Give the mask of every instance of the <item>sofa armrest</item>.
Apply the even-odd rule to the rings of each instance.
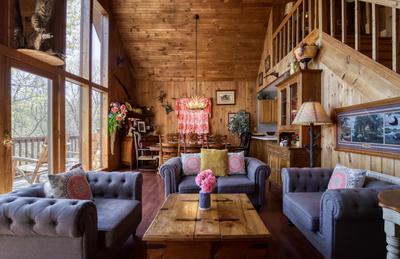
[[[23,236],[67,237],[74,238],[76,237],[89,236],[92,241],[96,240],[97,232],[97,217],[96,206],[92,201],[84,200],[54,199],[44,198],[18,197],[10,195],[0,197],[0,235]]]
[[[43,198],[46,197],[44,190],[44,184],[42,183],[38,183],[40,184],[29,185],[31,186],[21,188],[19,189],[6,194],[4,195],[11,195],[21,197],[39,197]]]
[[[391,186],[377,189],[365,188],[346,189],[328,190],[322,195],[320,205],[320,226],[319,231],[326,250],[323,255],[328,258],[383,258],[386,253],[385,244],[384,222],[382,218],[382,210],[378,204],[378,193],[383,190],[392,189],[399,189],[400,186]],[[367,247],[372,247],[375,249],[364,249]]]
[[[319,168],[282,168],[282,175],[283,193],[296,192],[321,192],[325,191],[328,185],[333,169]]]
[[[247,176],[251,181],[255,183],[255,195],[253,199],[256,199],[252,202],[260,206],[264,204],[265,200],[265,185],[266,179],[268,179],[270,175],[270,167],[261,161],[255,158],[250,157],[246,157],[245,159]]]
[[[181,158],[180,157],[176,157],[168,160],[160,167],[160,174],[162,177],[164,181],[165,189],[165,195],[168,196],[169,194],[178,192],[178,185],[180,181],[180,179],[182,168]]]

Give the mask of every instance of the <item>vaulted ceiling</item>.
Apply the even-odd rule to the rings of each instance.
[[[272,4],[282,4],[283,0],[143,0],[113,0],[113,13],[124,45],[129,54],[133,68],[133,75],[138,80],[168,81],[173,80],[193,80],[195,76],[195,24],[194,15],[199,13],[198,46],[198,72],[199,80],[215,80],[254,79],[256,78],[266,30],[266,23]]]

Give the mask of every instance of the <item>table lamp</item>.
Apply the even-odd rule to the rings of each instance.
[[[320,103],[311,101],[309,102],[304,102],[301,106],[292,124],[295,125],[309,126],[309,136],[310,142],[308,147],[306,147],[309,153],[310,163],[310,167],[314,167],[315,149],[317,145],[315,142],[316,137],[314,135],[314,125],[319,125],[332,124],[331,120]]]

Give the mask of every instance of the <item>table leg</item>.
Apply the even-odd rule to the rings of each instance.
[[[399,259],[400,257],[400,226],[394,223],[389,221],[385,221],[385,229],[387,245],[387,259]]]

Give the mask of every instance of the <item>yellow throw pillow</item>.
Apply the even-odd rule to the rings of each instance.
[[[215,176],[225,176],[227,175],[228,163],[228,152],[227,150],[207,149],[201,149],[201,171],[205,170],[210,169],[212,170]]]

